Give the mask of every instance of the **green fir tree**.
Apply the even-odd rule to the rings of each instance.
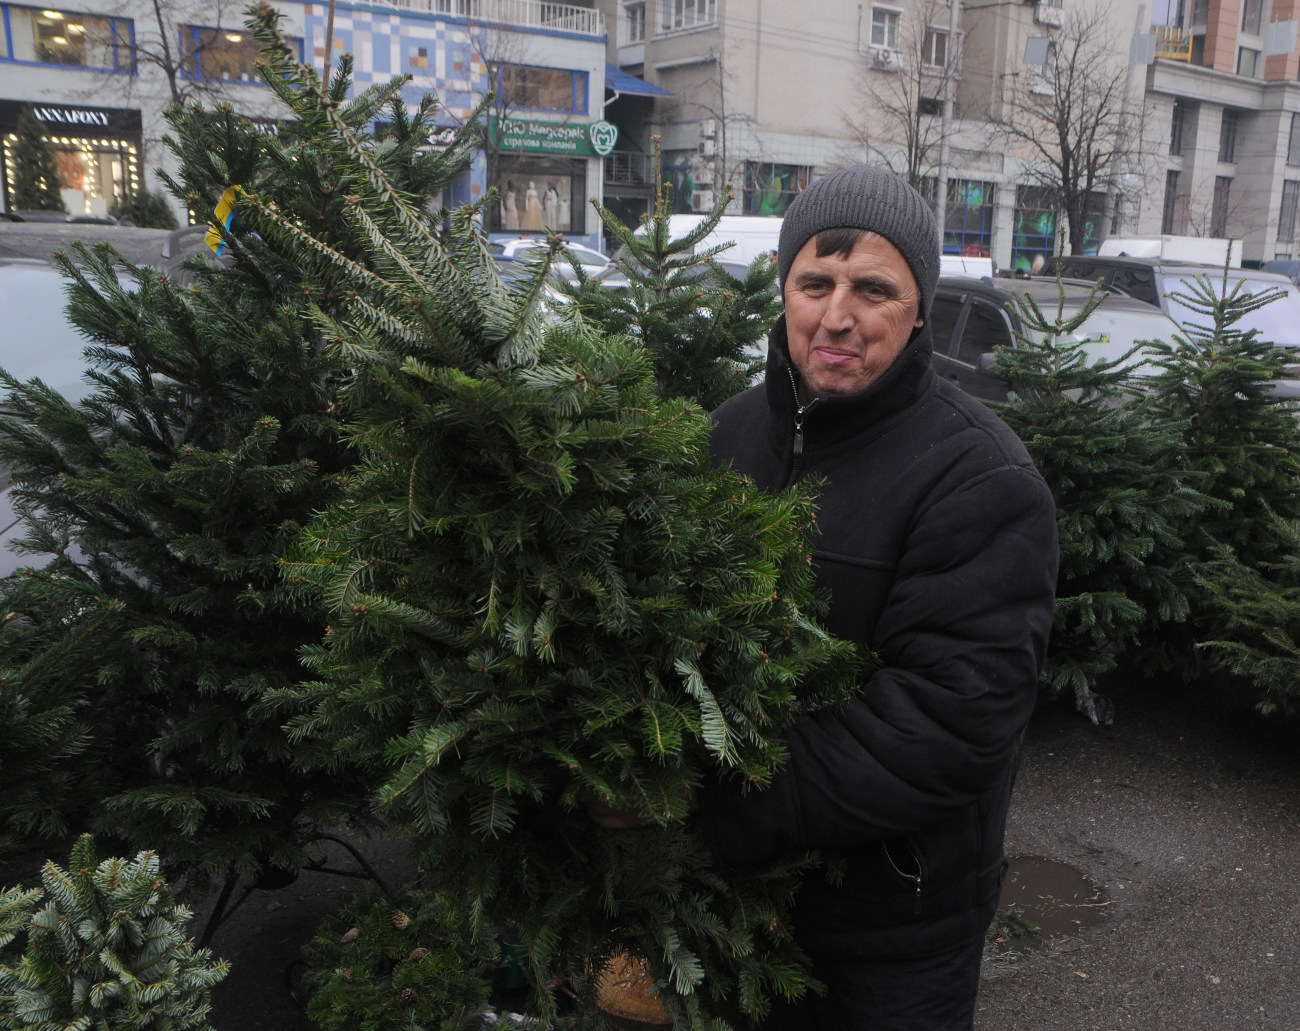
[[[303,985],[309,991],[308,1016],[317,1027],[345,1031],[407,1031],[415,1027],[436,1031],[476,1031],[484,1027],[493,972],[501,967],[501,952],[493,938],[477,937],[463,910],[436,891],[409,890],[392,899],[363,896],[327,917],[305,951],[308,963]]]
[[[91,836],[85,834],[74,845],[68,870],[48,861],[41,874],[42,888],[29,891],[13,887],[0,896],[0,1027],[8,1031],[50,1031],[73,1028],[100,1031],[209,1031],[210,990],[228,974],[228,963],[214,961],[207,949],[195,949],[185,932],[192,914],[173,899],[156,855],[146,850],[131,860],[112,858],[98,861]],[[21,952],[11,945],[22,934]]]
[[[302,758],[330,770],[371,772],[383,809],[411,830],[419,859],[481,937],[509,933],[521,941],[536,1015],[545,1020],[568,1008],[575,1028],[598,1025],[597,983],[615,955],[645,959],[666,1005],[682,1027],[722,1028],[760,1019],[773,995],[796,995],[808,987],[807,964],[791,940],[790,897],[809,856],[735,877],[717,870],[687,824],[692,792],[706,777],[730,777],[760,790],[783,759],[783,733],[798,713],[839,703],[856,688],[859,660],[817,626],[809,542],[815,501],[803,490],[768,497],[734,473],[712,469],[707,452],[708,418],[697,406],[657,396],[651,354],[633,340],[547,313],[545,275],[508,286],[500,279],[473,207],[456,212],[445,235],[437,235],[309,79],[294,77],[302,123],[316,125],[315,103],[334,128],[311,142],[347,184],[350,200],[334,233],[370,241],[364,261],[335,250],[330,239],[253,192],[245,200],[262,232],[278,249],[297,244],[299,267],[325,266],[348,282],[356,300],[344,315],[316,314],[335,360],[355,370],[342,399],[359,464],[343,475],[342,497],[317,519],[283,567],[286,580],[328,613],[323,643],[305,653],[320,680],[279,692],[291,708],[311,707],[291,723]],[[601,829],[586,811],[596,802],[637,813],[649,826],[617,833]]]
[[[324,348],[313,316],[352,301],[352,282],[332,263],[277,249],[251,209],[240,204],[216,266],[193,263],[191,287],[130,265],[105,245],[62,255],[72,320],[87,333],[94,388],[77,406],[38,384],[1,380],[10,392],[0,430],[0,454],[13,465],[13,493],[33,551],[59,557],[3,584],[7,651],[0,658],[0,685],[6,710],[26,713],[21,751],[3,758],[21,791],[0,803],[10,843],[91,828],[130,847],[153,847],[196,889],[210,876],[281,882],[304,864],[303,844],[321,827],[370,808],[362,781],[304,769],[282,727],[289,715],[267,700],[304,677],[298,649],[319,639],[322,620],[281,584],[277,561],[307,520],[340,491],[353,458],[342,439],[338,394],[352,359]],[[298,132],[272,138],[226,108],[172,110],[169,140],[182,170],[169,187],[192,210],[211,213],[228,189],[237,185],[325,241],[347,262],[365,263],[369,247],[343,215],[354,187],[306,142],[336,118],[355,132],[389,112],[394,129],[383,143],[365,142],[374,164],[432,227],[429,203],[469,162],[473,145],[469,130],[445,153],[426,148],[433,101],[410,113],[400,101],[401,80],[347,100],[347,63],[342,63],[325,105],[301,107],[298,66],[274,37],[275,14],[264,8],[252,24],[265,44],[269,87],[284,99]]]
[[[29,107],[24,107],[20,113],[16,129],[16,138],[12,145],[13,177],[10,189],[11,205],[16,210],[68,211],[61,194],[62,185],[53,148],[44,138],[44,128]]]
[[[1186,290],[1171,295],[1196,314],[1183,333],[1163,349],[1161,376],[1153,378],[1153,418],[1181,433],[1178,457],[1191,482],[1213,502],[1189,521],[1184,531],[1192,609],[1190,633],[1154,640],[1150,651],[1157,661],[1194,674],[1202,665],[1188,642],[1230,638],[1229,627],[1241,630],[1241,616],[1224,593],[1200,589],[1206,583],[1246,583],[1289,567],[1294,539],[1288,528],[1300,518],[1300,429],[1294,405],[1274,392],[1273,382],[1281,377],[1294,355],[1238,325],[1242,318],[1275,300],[1279,292],[1250,293],[1245,281],[1233,281],[1230,267],[1221,272],[1193,276]],[[1211,662],[1219,661],[1225,652],[1208,652]],[[1226,566],[1234,561],[1242,568],[1231,573]]]
[[[1114,360],[1093,360],[1079,331],[1106,295],[1096,289],[1077,313],[1045,312],[1031,296],[1014,295],[1023,328],[1016,346],[997,350],[997,367],[1013,386],[1013,397],[996,410],[1021,438],[1052,491],[1057,507],[1061,557],[1055,615],[1043,680],[1050,691],[1071,693],[1094,721],[1107,721],[1107,703],[1094,692],[1099,679],[1159,625],[1186,620],[1189,605],[1178,574],[1183,557],[1181,531],[1204,505],[1176,458],[1180,440],[1175,431],[1149,417],[1145,392],[1131,380],[1135,350]]]
[[[661,181],[652,213],[638,227],[627,227],[608,208],[600,211],[607,231],[619,244],[615,265],[628,282],[615,290],[599,279],[565,286],[580,313],[610,333],[627,334],[651,352],[657,386],[662,397],[685,397],[710,411],[750,384],[762,369],[765,339],[782,306],[776,291],[776,266],[764,256],[753,262],[742,279],[730,275],[713,260],[727,257],[725,244],[695,253],[695,246],[712,232],[732,198],[726,190],[715,207],[686,237],[671,238],[672,186]],[[662,164],[658,137],[654,138],[655,170]]]

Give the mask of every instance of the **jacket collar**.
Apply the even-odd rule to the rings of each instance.
[[[864,390],[856,394],[819,398],[804,409],[804,426],[816,429],[816,440],[823,444],[833,443],[857,433],[912,405],[920,397],[934,388],[935,376],[931,362],[933,346],[929,322],[914,331],[907,344],[883,375]],[[773,413],[790,419],[777,419],[776,425],[783,432],[789,432],[799,407],[794,385],[797,377],[790,360],[785,318],[781,314],[769,336],[765,382],[766,398]]]

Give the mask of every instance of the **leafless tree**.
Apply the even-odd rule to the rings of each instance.
[[[999,130],[1013,151],[1025,159],[1024,179],[1043,189],[1065,215],[1069,253],[1082,253],[1089,219],[1098,217],[1106,194],[1118,189],[1121,175],[1136,164],[1135,151],[1140,137],[1124,99],[1128,76],[1127,47],[1120,49],[1113,35],[1113,22],[1105,8],[1075,9],[1067,17],[1064,26],[1051,38],[1046,61],[1004,78],[1003,115]]]
[[[919,190],[926,178],[933,177],[938,160],[942,128],[941,110],[944,95],[959,73],[958,44],[947,37],[948,4],[930,0],[915,0],[901,12],[897,47],[868,46],[864,40],[855,86],[853,109],[844,113],[844,123],[853,142],[873,160],[885,165]]]

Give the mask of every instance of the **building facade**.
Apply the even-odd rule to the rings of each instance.
[[[1092,80],[1075,88],[1084,96],[1105,89],[1109,106],[1098,115],[1126,139],[1125,151],[1093,188],[1084,216],[1085,250],[1110,233],[1232,235],[1242,238],[1247,261],[1300,253],[1300,123],[1293,119],[1300,93],[1295,0],[1117,0],[1103,7],[1079,0],[1031,0],[1027,3],[962,2],[956,12],[943,0],[821,0],[800,4],[770,0],[596,0],[608,21],[611,64],[671,93],[671,97],[618,99],[607,111],[620,130],[620,147],[606,164],[606,198],[630,219],[647,210],[653,191],[651,136],[662,138],[664,180],[671,189],[674,211],[706,210],[729,185],[735,214],[777,214],[809,179],[854,160],[886,162],[933,196],[944,181],[945,251],[992,256],[1000,266],[1031,267],[1037,255],[1062,250],[1067,229],[1041,153],[1007,130],[1024,116],[1026,94],[1052,94],[1052,70],[1065,62],[1087,63]]]
[[[354,55],[354,92],[401,74],[411,76],[402,93],[411,105],[430,92],[441,102],[430,144],[435,147],[476,112],[489,91],[501,98],[483,113],[483,142],[471,171],[442,198],[449,204],[477,201],[494,185],[504,193],[484,214],[490,230],[554,229],[591,242],[599,241],[599,219],[587,199],[601,196],[604,153],[614,144],[603,119],[606,39],[602,16],[591,7],[534,0],[399,0],[393,3],[337,3],[333,13],[332,66],[343,52]],[[240,8],[181,0],[152,4],[139,0],[68,0],[75,5],[52,9],[0,2],[0,134],[7,170],[3,205],[8,209],[15,131],[20,113],[29,108],[41,123],[55,151],[68,210],[103,215],[115,198],[142,188],[160,190],[155,168],[171,170],[172,156],[161,140],[168,128],[163,113],[171,102],[226,103],[272,130],[287,113],[257,78],[258,47],[243,24]],[[281,1],[281,32],[303,61],[324,70],[327,5]]]
[[[1296,46],[1300,5],[1293,0],[1238,0],[1232,4],[1213,0],[1157,0],[1154,11],[1157,57],[1145,70],[1142,163],[1135,227],[1142,234],[1170,233],[1206,236],[1231,236],[1243,240],[1242,257],[1248,262],[1300,256],[1300,80],[1300,49]]]

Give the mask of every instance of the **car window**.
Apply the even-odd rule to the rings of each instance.
[[[1118,360],[1137,344],[1152,341],[1170,342],[1177,327],[1167,315],[1153,307],[1149,310],[1116,307],[1102,303],[1068,339],[1082,341],[1090,362]],[[1134,375],[1150,375],[1160,372],[1159,368],[1141,360],[1143,351],[1129,359],[1129,364],[1135,364]]]
[[[929,319],[935,353],[941,355],[949,355],[953,342],[953,338],[964,304],[962,297],[936,296],[933,302]]]
[[[1009,346],[1013,344],[1011,325],[1007,314],[998,308],[976,297],[972,302],[967,314],[959,345],[953,357],[959,362],[973,367],[977,366],[981,355],[992,352],[998,346]]]
[[[1247,290],[1252,293],[1262,293],[1280,286],[1285,292],[1280,298],[1242,317],[1233,327],[1244,331],[1255,329],[1262,340],[1283,346],[1300,346],[1300,289],[1291,284],[1280,284],[1273,280],[1262,280],[1240,277],[1245,279]],[[1175,297],[1169,296],[1166,302],[1168,313],[1179,325],[1209,327],[1210,319],[1194,311]],[[1164,284],[1167,294],[1178,292],[1194,296],[1191,283],[1192,274],[1180,278],[1166,277]],[[1230,277],[1228,285],[1231,291],[1238,280]],[[1218,286],[1223,282],[1211,275],[1210,280]]]
[[[4,313],[4,333],[0,335],[0,366],[20,381],[36,378],[73,400],[78,400],[88,392],[89,386],[84,377],[86,365],[82,352],[89,341],[66,319],[64,310],[67,303],[64,278],[55,268],[42,264],[0,265],[0,312]]]

